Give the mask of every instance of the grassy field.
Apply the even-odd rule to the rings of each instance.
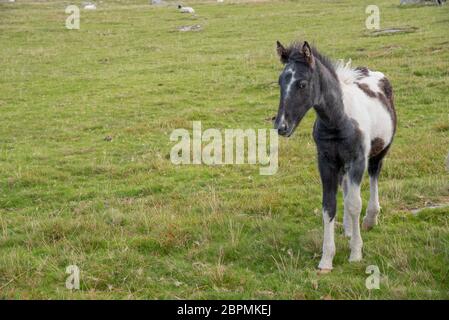
[[[365,7],[374,1],[232,1],[218,4],[213,1],[185,1],[196,9],[196,16],[179,14],[174,6],[150,7],[147,0],[103,1],[96,11],[81,11],[81,30],[67,30],[64,26],[68,1],[18,1],[12,4],[0,2],[0,298],[81,299],[176,299],[180,298],[355,299],[449,298],[449,211],[448,207],[412,214],[410,209],[449,202],[449,174],[444,163],[449,147],[449,6],[398,7],[399,1],[378,0],[382,27],[416,27],[416,32],[374,37],[365,29]],[[259,166],[174,166],[168,157],[173,144],[168,137],[174,128],[191,128],[194,120],[202,121],[203,128],[269,128],[278,105],[278,75],[282,68],[275,53],[275,40],[286,43],[299,38],[308,40],[333,59],[351,58],[354,64],[385,72],[394,85],[399,123],[396,139],[384,167],[380,182],[381,224],[369,232],[364,232],[364,261],[350,265],[348,244],[342,233],[342,202],[340,197],[336,240],[337,250],[332,274],[318,276],[315,271],[320,258],[322,233],[320,184],[311,132],[315,115],[311,112],[291,139],[280,139],[279,172],[272,176],[259,176]],[[81,269],[81,288],[72,292],[65,287],[67,265],[75,264]],[[366,266],[378,265],[382,276],[379,290],[366,290]],[[178,26],[201,24],[200,32],[178,32]],[[368,198],[368,179],[363,184],[364,208]]]

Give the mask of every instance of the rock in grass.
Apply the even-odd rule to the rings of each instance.
[[[430,202],[426,202],[424,207],[420,208],[412,209],[411,212],[414,215],[416,215],[425,210],[429,210],[447,208],[448,208],[449,211],[449,204],[447,203],[439,204],[435,204]]]
[[[184,26],[178,27],[178,30],[182,32],[195,31],[197,31],[201,30],[201,25],[192,25],[190,26]]]
[[[83,8],[86,10],[95,10],[97,9],[95,4],[93,3],[87,2],[89,3],[85,3]]]
[[[418,29],[414,27],[394,27],[392,28],[388,28],[377,30],[370,32],[369,33],[370,36],[379,36],[396,34],[401,33],[411,33],[416,31]]]
[[[401,0],[400,3],[400,5],[415,4],[428,4],[433,3],[437,5],[442,5],[447,0]]]

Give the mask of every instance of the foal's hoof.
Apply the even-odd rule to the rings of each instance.
[[[372,229],[376,224],[377,226],[377,221],[375,220],[368,220],[364,219],[362,223],[362,228],[363,230],[368,231]]]
[[[359,252],[351,252],[349,259],[349,262],[358,262],[362,260],[362,255],[361,251]]]
[[[330,273],[332,270],[333,269],[318,269],[317,273],[318,275],[322,275]]]

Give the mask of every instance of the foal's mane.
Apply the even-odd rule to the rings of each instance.
[[[302,48],[304,43],[303,41],[297,41],[290,44],[286,49],[288,53],[290,61],[301,62],[306,62],[304,56],[302,52]],[[311,46],[313,56],[317,60],[328,69],[329,72],[333,75],[337,81],[338,79],[334,62],[329,58],[318,51],[315,47]]]

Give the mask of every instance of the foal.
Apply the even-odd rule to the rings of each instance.
[[[375,72],[363,67],[353,69],[348,65],[334,64],[306,42],[294,44],[286,48],[277,41],[277,51],[285,67],[279,78],[280,92],[280,103],[274,125],[280,135],[290,137],[308,110],[313,107],[317,115],[313,130],[313,136],[317,146],[319,171],[321,176],[323,195],[322,199],[324,228],[323,251],[321,260],[318,267],[322,272],[328,272],[333,268],[332,261],[335,254],[334,231],[334,224],[336,212],[336,200],[338,185],[342,184],[344,197],[344,214],[343,223],[345,235],[351,238],[350,243],[351,251],[349,261],[360,261],[362,257],[362,242],[359,219],[362,206],[360,187],[363,175],[367,167],[370,178],[370,197],[363,223],[364,229],[369,229],[377,224],[377,216],[380,210],[378,198],[378,178],[383,160],[392,142],[396,126],[396,116],[393,101],[392,88],[387,78],[381,72]]]

